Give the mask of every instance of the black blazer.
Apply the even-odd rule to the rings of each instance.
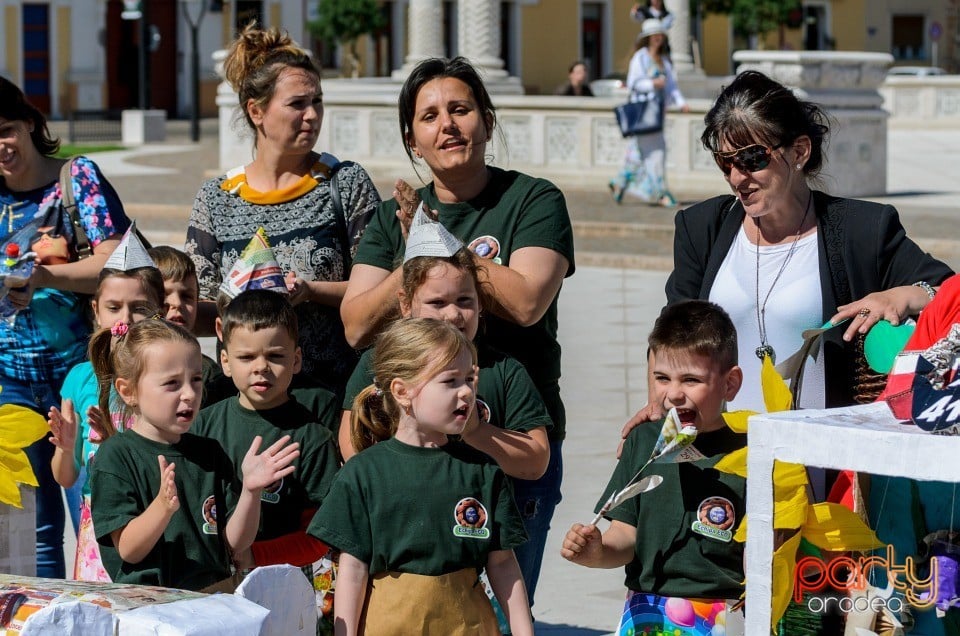
[[[821,192],[814,192],[814,209],[817,219],[817,237],[824,323],[834,314],[838,306],[850,303],[874,292],[924,281],[936,286],[953,273],[948,266],[925,252],[907,236],[894,207],[860,200],[833,197]],[[743,208],[731,194],[710,199],[678,212],[675,219],[674,268],[666,284],[667,304],[687,299],[708,299],[715,277],[741,226],[745,215]],[[854,346],[842,340],[843,328],[835,328],[824,333],[826,381],[826,404],[829,408],[853,404]]]

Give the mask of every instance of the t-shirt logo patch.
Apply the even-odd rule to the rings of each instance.
[[[484,506],[474,498],[468,497],[460,500],[455,506],[454,515],[456,524],[453,528],[454,536],[465,538],[488,539],[490,535],[490,531],[486,526],[488,519],[488,515]]]
[[[282,478],[262,490],[260,497],[261,501],[268,503],[275,504],[280,501],[280,495],[283,485],[283,478]]]
[[[468,244],[468,249],[476,254],[481,258],[489,259],[498,264],[503,264],[500,255],[501,249],[499,241],[495,237],[488,235],[484,235],[474,239]]]
[[[487,403],[477,397],[476,402],[476,406],[479,422],[486,424],[491,424],[491,410]]]
[[[735,524],[735,511],[733,505],[728,499],[721,497],[711,497],[702,501],[698,508],[698,519],[692,524],[691,529],[698,534],[724,542],[729,542],[733,535],[732,529]]]
[[[211,495],[206,498],[203,502],[201,509],[204,522],[202,529],[203,533],[213,535],[217,534],[217,516],[215,496]]]

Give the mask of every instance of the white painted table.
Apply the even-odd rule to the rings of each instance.
[[[749,538],[746,545],[746,564],[747,596],[745,629],[747,634],[768,634],[771,617],[773,534],[773,491],[772,474],[775,460],[833,469],[839,469],[933,481],[960,482],[960,437],[933,436],[912,425],[901,424],[894,419],[885,403],[839,409],[795,411],[752,416],[749,420],[747,514],[749,518]]]

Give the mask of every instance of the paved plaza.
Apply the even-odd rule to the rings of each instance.
[[[572,523],[592,519],[592,508],[613,469],[620,425],[646,401],[645,372],[645,338],[664,301],[663,287],[671,263],[672,211],[633,203],[613,204],[603,182],[592,189],[565,192],[575,226],[578,270],[564,285],[560,300],[560,338],[563,349],[563,376],[561,383],[568,419],[568,435],[564,448],[564,500],[557,509],[534,607],[538,632],[552,636],[610,634],[616,627],[624,592],[622,570],[590,570],[567,563],[558,556],[562,536]],[[204,122],[204,138],[200,145],[188,143],[172,122],[171,141],[136,150],[98,154],[94,158],[117,189],[129,212],[152,242],[182,246],[190,204],[202,181],[216,174],[217,151],[215,122]],[[877,199],[897,206],[910,236],[956,269],[960,266],[960,233],[956,217],[959,186],[957,167],[960,163],[960,130],[889,130],[888,193]],[[373,174],[381,194],[390,195],[391,181]],[[682,202],[692,198],[679,191]]]

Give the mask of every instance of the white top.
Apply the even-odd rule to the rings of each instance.
[[[800,348],[803,342],[802,331],[822,326],[822,303],[817,236],[816,232],[798,240],[791,256],[792,242],[759,248],[759,304],[770,294],[765,307],[765,323],[768,343],[775,351],[776,363],[783,362]],[[754,352],[761,343],[757,312],[757,248],[747,237],[742,227],[716,275],[709,298],[727,311],[737,329],[738,337],[739,364],[744,374],[743,386],[735,399],[729,403],[728,410],[747,409],[765,413],[760,381],[761,363]],[[824,368],[822,355],[815,361],[808,361],[804,372],[801,406],[808,408],[824,408]],[[774,281],[789,254],[790,259],[775,286]]]

